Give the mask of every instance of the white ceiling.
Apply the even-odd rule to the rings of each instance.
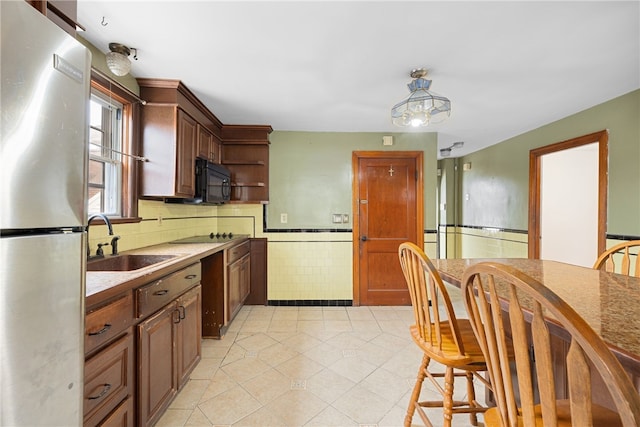
[[[181,79],[224,124],[269,124],[276,130],[360,132],[439,132],[439,148],[464,140],[464,148],[453,150],[452,157],[470,153],[640,88],[640,2],[586,1],[555,2],[415,1],[283,1],[146,1],[78,0],[78,22],[88,30],[81,35],[105,53],[111,41],[137,48],[138,58],[131,67],[133,76]],[[390,107],[408,95],[409,71],[421,67],[428,68],[433,91],[452,100],[452,115],[444,123],[414,130],[394,127],[390,122]]]

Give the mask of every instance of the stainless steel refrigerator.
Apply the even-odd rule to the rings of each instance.
[[[83,377],[84,360],[83,355],[87,199],[86,195],[88,114],[91,55],[86,48],[35,10],[26,1],[0,1],[1,28],[0,71],[1,86],[0,209],[0,425],[34,426],[39,425],[72,426],[82,425]]]

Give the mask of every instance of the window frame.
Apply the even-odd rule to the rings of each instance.
[[[122,104],[122,141],[121,152],[128,154],[138,155],[140,147],[140,121],[141,115],[140,98],[128,89],[104,75],[92,67],[91,74],[91,89],[99,92]],[[121,217],[108,217],[112,223],[128,223],[139,222],[142,220],[138,215],[138,161],[124,154],[121,161],[122,166]]]
[[[101,204],[106,206],[99,212],[104,213],[110,217],[118,218],[122,216],[122,198],[118,197],[114,200],[109,196],[115,191],[118,195],[122,195],[122,153],[122,119],[123,105],[108,95],[98,90],[91,90],[91,104],[95,103],[100,106],[100,127],[95,126],[93,122],[94,111],[92,106],[90,115],[92,116],[90,129],[91,134],[94,130],[100,134],[101,143],[100,145],[99,154],[92,144],[92,137],[89,138],[89,155],[90,171],[92,162],[96,162],[102,165],[102,178],[100,183],[89,181],[89,190],[102,188]]]

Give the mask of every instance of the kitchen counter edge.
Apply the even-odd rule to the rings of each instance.
[[[126,292],[149,283],[195,263],[208,256],[239,244],[249,239],[245,237],[236,239],[223,243],[187,243],[183,244],[173,243],[165,243],[122,252],[120,255],[134,254],[149,255],[176,255],[175,257],[137,270],[127,271],[86,271],[85,311],[88,311]]]

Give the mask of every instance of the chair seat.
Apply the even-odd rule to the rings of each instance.
[[[485,360],[478,342],[473,332],[471,324],[468,319],[457,319],[457,323],[464,350],[464,354],[459,354],[458,348],[456,344],[453,340],[453,335],[450,331],[449,324],[445,322],[440,323],[441,337],[441,346],[433,345],[421,338],[417,324],[410,327],[411,336],[416,343],[430,358],[444,364],[450,365],[467,370],[486,370]],[[426,325],[431,328],[431,332],[425,331],[424,336],[435,336],[436,332],[436,324]]]
[[[599,405],[592,405],[593,417],[593,427],[622,427],[622,421],[617,413]],[[568,400],[561,400],[557,402],[558,427],[573,427],[571,420],[570,408]],[[499,411],[494,407],[487,410],[484,414],[484,425],[487,427],[502,427],[499,416]],[[536,427],[544,427],[540,405],[536,405],[534,409],[536,416]],[[524,425],[521,417],[518,417],[518,427],[520,427]]]

